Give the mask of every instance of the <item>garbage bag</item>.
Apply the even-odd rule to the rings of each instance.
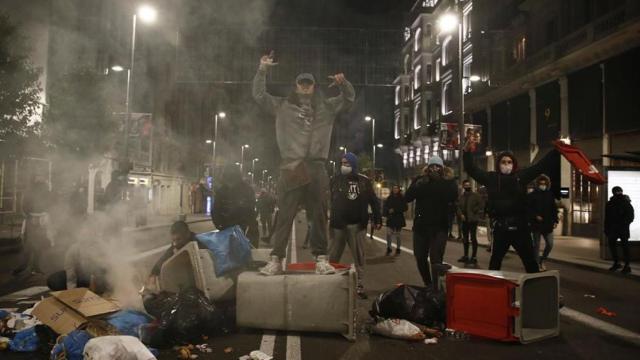
[[[166,309],[161,316],[160,321],[161,321],[160,328],[163,331],[165,339],[169,341],[186,342],[190,342],[199,340],[203,334],[207,333],[210,329],[214,328],[219,321],[216,314],[216,308],[208,300],[200,290],[193,288],[188,288],[178,293],[176,300],[170,308]]]
[[[381,294],[373,302],[370,314],[374,318],[378,317],[402,319],[431,327],[438,326],[442,326],[446,321],[446,297],[444,293],[436,291],[429,287],[421,287],[409,285],[402,285]]]
[[[178,294],[164,291],[156,294],[154,293],[147,294],[143,296],[143,304],[146,312],[155,318],[159,320],[162,316],[162,314],[171,309],[177,301],[178,297]]]
[[[150,360],[156,358],[137,338],[130,336],[105,336],[91,339],[86,345],[84,349],[84,360],[109,360],[116,359],[139,360]]]
[[[121,335],[126,335],[138,337],[140,326],[148,323],[152,321],[152,318],[146,314],[135,310],[123,310],[109,316],[106,321],[117,329]]]
[[[242,230],[239,226],[234,226],[220,231],[204,233],[195,236],[212,251],[214,259],[216,276],[221,276],[230,271],[245,266],[252,261],[250,242]]]
[[[17,332],[13,338],[9,343],[9,350],[16,352],[33,352],[37,350],[39,346],[39,339],[34,326],[21,331]]]
[[[384,319],[377,322],[372,328],[373,333],[392,338],[416,341],[421,341],[426,338],[425,334],[416,326],[406,320],[400,319]]]
[[[86,331],[80,330],[75,330],[59,338],[56,345],[52,349],[50,357],[51,360],[61,359],[72,360],[83,360],[83,351],[87,342],[92,338]]]

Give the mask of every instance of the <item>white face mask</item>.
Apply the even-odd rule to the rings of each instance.
[[[341,172],[343,175],[347,175],[352,173],[352,168],[353,167],[349,166],[342,165],[341,168]]]
[[[511,173],[513,169],[513,164],[500,164],[500,170],[502,174],[506,175],[511,174]]]
[[[547,186],[545,185],[540,185],[539,188],[541,191],[545,191],[547,190]]]

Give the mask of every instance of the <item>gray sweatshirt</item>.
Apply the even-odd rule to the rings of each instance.
[[[310,106],[303,101],[300,106],[290,103],[287,98],[273,96],[266,92],[266,70],[258,69],[253,81],[253,97],[262,107],[276,117],[276,137],[282,160],[281,169],[292,169],[305,159],[314,160],[326,160],[329,154],[332,131],[337,114],[341,111],[349,108],[355,99],[355,91],[352,85],[346,80],[340,87],[341,95],[326,99],[322,102],[312,111]]]

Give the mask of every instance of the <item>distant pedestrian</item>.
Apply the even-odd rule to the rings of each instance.
[[[379,207],[379,202],[370,179],[363,175],[358,173],[357,158],[353,153],[346,153],[341,161],[341,173],[331,179],[331,211],[330,224],[333,234],[333,241],[329,250],[331,262],[340,262],[345,246],[348,245],[355,263],[358,276],[357,293],[362,298],[366,298],[363,285],[365,258],[364,240],[366,236],[366,231],[369,220],[368,209],[371,209],[373,216],[373,222],[376,229],[380,229],[382,225]]]
[[[623,188],[616,186],[612,188],[613,195],[606,204],[605,211],[604,232],[607,237],[610,251],[613,259],[613,264],[609,270],[614,271],[618,270],[620,267],[617,249],[617,240],[619,239],[622,247],[624,266],[621,273],[627,274],[631,272],[630,263],[629,243],[630,233],[630,225],[634,220],[634,209],[628,196],[623,194]]]
[[[500,270],[503,259],[512,245],[516,250],[528,274],[540,271],[534,255],[530,230],[527,219],[527,208],[525,186],[553,164],[558,157],[558,150],[553,150],[548,153],[538,162],[525,169],[518,170],[516,157],[510,152],[499,153],[496,159],[496,167],[499,171],[485,171],[476,166],[470,149],[472,144],[467,142],[463,156],[465,170],[469,176],[487,188],[489,213],[493,223],[493,236],[492,253],[489,268],[491,270]]]
[[[458,202],[458,217],[461,222],[461,226],[463,241],[464,255],[457,261],[467,264],[477,265],[477,251],[478,247],[477,234],[478,223],[483,219],[485,205],[481,195],[473,191],[470,180],[464,180],[462,184],[464,191]],[[469,247],[471,244],[472,250],[471,257],[469,257]]]
[[[396,255],[401,254],[401,231],[406,226],[406,222],[404,213],[408,210],[408,207],[404,196],[399,186],[394,184],[390,196],[384,201],[383,213],[386,218],[387,234],[386,241],[387,239],[387,246],[386,255],[389,256],[392,252],[392,245],[394,238],[396,241]]]
[[[258,197],[256,204],[256,208],[259,215],[261,225],[262,229],[262,237],[268,239],[271,235],[273,227],[273,216],[275,208],[275,198],[264,188],[262,188]]]
[[[558,210],[554,195],[550,190],[550,178],[542,173],[536,180],[536,189],[527,195],[529,218],[533,239],[534,256],[539,265],[541,271],[545,271],[546,269],[544,262],[548,257],[553,247],[554,241],[554,236],[553,232],[558,224]],[[545,241],[545,247],[542,257],[540,257],[540,240],[541,236]]]
[[[425,285],[437,287],[439,275],[444,271],[443,260],[447,240],[449,221],[449,205],[455,203],[458,191],[454,180],[444,179],[444,164],[441,158],[437,156],[433,156],[429,159],[425,174],[414,179],[407,191],[405,197],[407,202],[416,201],[413,228],[413,247],[418,269]]]

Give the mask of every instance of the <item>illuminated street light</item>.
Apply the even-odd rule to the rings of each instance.
[[[213,142],[213,140],[209,139],[208,138],[205,142],[208,144],[214,143]]]
[[[218,117],[224,119],[226,117],[226,113],[224,112],[220,112],[216,115],[220,116]]]
[[[111,67],[111,71],[112,70],[116,72],[120,72],[124,70],[124,67],[123,67],[119,65],[115,65]]]
[[[480,76],[476,75],[471,75],[469,78],[469,80],[472,82],[476,82],[481,80]]]
[[[458,17],[456,14],[450,13],[444,13],[439,19],[437,23],[439,28],[441,32],[445,33],[449,33],[455,31],[459,24]]]
[[[154,8],[148,5],[143,5],[138,8],[138,12],[137,13],[141,20],[146,23],[154,23],[157,18],[157,10]]]
[[[376,145],[378,149],[379,148],[383,148],[384,146],[384,145],[380,143]]]

